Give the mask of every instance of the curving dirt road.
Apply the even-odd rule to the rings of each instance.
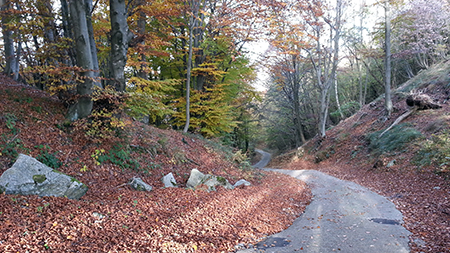
[[[270,236],[250,249],[239,250],[238,253],[263,252],[303,252],[326,253],[330,252],[363,253],[398,253],[409,252],[408,241],[409,232],[402,225],[402,215],[389,200],[355,183],[342,180],[314,170],[280,170],[267,168],[263,170],[274,171],[286,174],[306,182],[311,189],[313,196],[311,204],[307,206],[304,213],[287,229],[277,234]],[[262,160],[253,167],[262,168],[270,161],[270,153],[258,150],[263,156]]]

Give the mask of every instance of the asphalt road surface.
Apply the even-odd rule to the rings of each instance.
[[[342,180],[314,170],[281,170],[265,168],[264,170],[277,172],[286,174],[306,182],[311,189],[313,196],[311,203],[306,208],[304,213],[286,230],[268,237],[263,241],[248,249],[237,250],[238,253],[272,252],[303,252],[326,253],[331,252],[360,253],[398,253],[409,252],[408,241],[409,232],[403,226],[402,215],[389,200],[353,182]],[[270,160],[270,153],[259,150],[263,157],[254,167],[261,168],[265,167]]]

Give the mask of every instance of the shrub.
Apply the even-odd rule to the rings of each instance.
[[[73,124],[76,130],[80,130],[85,133],[86,137],[94,142],[101,143],[106,140],[111,140],[117,137],[124,139],[125,130],[132,123],[124,117],[123,109],[124,107],[124,101],[127,96],[126,94],[117,92],[112,87],[108,87],[101,90],[97,89],[94,91],[92,100],[94,101],[92,113],[86,118],[77,120]]]

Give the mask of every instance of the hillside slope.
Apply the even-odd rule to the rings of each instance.
[[[384,100],[381,98],[363,107],[359,112],[327,131],[327,137],[323,139],[316,137],[299,149],[277,157],[269,166],[293,169],[315,169],[343,179],[353,181],[389,198],[404,215],[405,227],[414,234],[410,237],[412,252],[450,252],[450,128],[450,62],[445,62],[421,73],[400,87],[394,93],[393,100],[395,111],[389,119],[384,118]],[[405,98],[411,93],[428,95],[435,102],[441,105],[442,109],[416,111],[380,137],[381,133],[386,129],[400,116],[411,109],[405,104]]]
[[[121,131],[120,137],[104,140],[101,144],[95,142],[82,132],[64,124],[65,109],[61,102],[43,92],[15,82],[0,75],[0,174],[10,167],[18,153],[24,153],[44,160],[62,172],[75,177],[89,187],[87,194],[78,201],[64,198],[8,195],[0,194],[0,252],[43,252],[47,250],[55,252],[231,252],[238,243],[253,243],[260,238],[287,228],[304,209],[311,197],[304,183],[287,176],[269,173],[261,173],[247,166],[233,162],[232,153],[223,151],[221,146],[193,135],[183,135],[178,132],[154,128],[129,119],[130,126]],[[252,186],[229,191],[220,187],[216,192],[208,192],[202,189],[190,190],[183,188],[192,168],[226,178],[232,183],[242,178],[251,182]],[[155,188],[150,192],[139,192],[130,189],[125,183],[134,176],[138,176]],[[164,189],[160,178],[169,172],[173,173],[180,187]]]

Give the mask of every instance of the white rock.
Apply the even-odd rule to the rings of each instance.
[[[170,173],[168,174],[162,178],[162,181],[164,185],[164,187],[176,187],[177,185],[177,183],[172,173]]]

